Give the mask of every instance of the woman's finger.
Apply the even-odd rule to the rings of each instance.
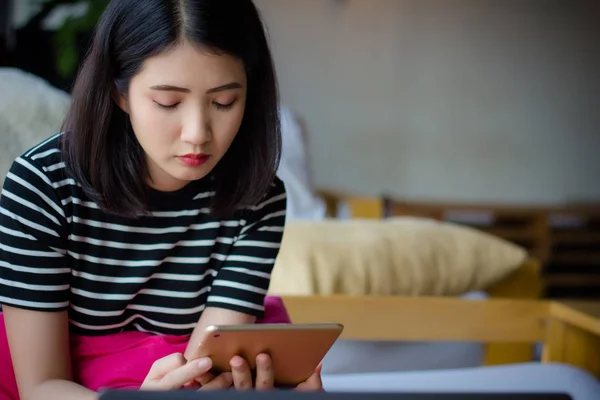
[[[272,361],[269,355],[265,354],[259,354],[256,358],[256,381],[255,388],[258,390],[269,390],[273,389],[274,385],[274,375],[272,365]]]
[[[232,385],[233,381],[232,373],[226,372],[215,377],[202,386],[199,390],[221,390],[229,388]]]
[[[306,392],[323,391],[323,385],[321,377],[322,364],[319,365],[310,377],[306,381],[299,384],[295,389],[297,391]]]
[[[182,353],[173,353],[154,362],[147,376],[146,380],[159,380],[163,377],[168,373],[186,364],[186,360]]]
[[[185,389],[198,389],[202,386],[196,381],[194,380],[189,382],[188,382],[182,387]]]
[[[216,378],[216,377],[213,373],[209,372],[208,372],[204,374],[203,374],[195,379],[195,380],[198,384],[202,386],[207,384]]]
[[[239,356],[234,356],[230,362],[232,375],[234,387],[238,390],[251,390],[253,386],[252,378],[250,369],[247,363],[243,358]]]
[[[210,358],[202,358],[200,359],[186,364],[166,374],[158,383],[158,389],[163,390],[176,390],[182,388],[187,383],[208,372],[212,367],[212,362]]]

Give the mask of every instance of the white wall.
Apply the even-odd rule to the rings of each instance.
[[[532,0],[256,0],[269,29],[284,102],[304,118],[310,138],[310,151],[317,185],[371,194],[389,193],[407,198],[506,202],[550,202],[600,200],[600,9],[596,1]]]

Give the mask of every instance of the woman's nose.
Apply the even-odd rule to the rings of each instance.
[[[186,142],[190,143],[194,145],[200,145],[210,140],[212,136],[208,117],[204,113],[200,113],[195,116],[188,119],[184,124],[181,135],[182,140]]]

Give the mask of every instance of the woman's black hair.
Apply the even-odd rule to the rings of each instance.
[[[115,92],[126,95],[131,78],[139,71],[145,59],[169,49],[186,40],[218,53],[229,54],[243,60],[247,77],[247,95],[245,112],[240,129],[229,149],[213,171],[216,183],[213,210],[215,214],[226,216],[243,207],[255,204],[265,195],[273,181],[280,158],[281,146],[277,83],[272,58],[258,10],[250,0],[112,0],[97,25],[91,46],[79,71],[73,88],[71,105],[62,128],[64,132],[62,146],[68,174],[82,186],[84,193],[107,213],[128,217],[148,213],[148,172],[144,152],[133,133],[128,116],[115,102]]]

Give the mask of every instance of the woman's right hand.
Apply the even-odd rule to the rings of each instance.
[[[208,374],[212,367],[212,362],[210,358],[202,358],[189,363],[181,353],[175,353],[158,360],[152,365],[151,369],[139,390],[177,390],[185,387],[186,384],[199,378],[203,375]],[[229,388],[233,382],[231,373],[224,373],[217,376],[202,386],[201,390],[217,390]]]

